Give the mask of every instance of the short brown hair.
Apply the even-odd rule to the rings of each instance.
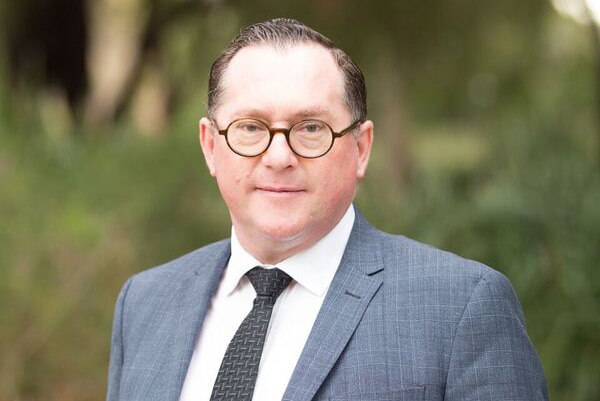
[[[209,76],[208,99],[208,116],[214,119],[214,114],[223,91],[222,82],[223,75],[233,57],[243,48],[254,45],[270,45],[282,48],[287,46],[308,43],[318,44],[329,50],[334,57],[343,74],[344,84],[344,95],[345,101],[354,119],[365,120],[367,115],[367,94],[364,76],[362,72],[346,53],[340,49],[328,38],[297,20],[284,18],[279,18],[253,24],[244,28],[220,54],[212,65]]]

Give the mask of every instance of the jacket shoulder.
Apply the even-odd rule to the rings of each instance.
[[[163,282],[166,280],[179,279],[183,279],[195,274],[202,274],[211,270],[218,265],[224,266],[228,259],[230,254],[230,239],[225,239],[199,248],[181,256],[175,259],[148,269],[136,274],[129,279],[137,285],[153,285],[157,282]]]
[[[371,243],[366,246],[376,250],[380,253],[387,284],[392,287],[423,291],[438,294],[446,292],[461,296],[463,302],[468,302],[478,286],[484,285],[513,297],[514,291],[510,282],[504,274],[480,262],[463,257],[456,254],[409,238],[405,236],[387,233],[380,230],[363,221],[363,227],[358,230],[363,243]]]

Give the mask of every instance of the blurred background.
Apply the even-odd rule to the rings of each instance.
[[[197,140],[197,124],[206,107],[206,84],[209,65],[242,25],[278,16],[296,17],[327,35],[356,60],[368,79],[370,116],[376,123],[376,141],[370,168],[358,194],[357,206],[376,226],[482,261],[509,276],[522,300],[530,335],[543,361],[553,401],[600,400],[600,81],[600,0],[404,1],[318,0],[290,1],[166,0],[10,0],[0,2],[0,400],[104,400],[113,308],[120,287],[128,276],[229,235],[230,220],[213,181],[208,175]]]

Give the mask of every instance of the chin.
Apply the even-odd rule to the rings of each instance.
[[[286,242],[293,241],[302,236],[302,230],[301,230],[294,226],[287,226],[280,225],[274,226],[264,227],[260,230],[264,236],[270,239],[275,242]]]
[[[292,215],[286,217],[282,217],[269,222],[262,222],[257,227],[258,231],[268,240],[281,243],[286,242],[295,242],[300,240],[307,233],[308,221],[294,220]]]

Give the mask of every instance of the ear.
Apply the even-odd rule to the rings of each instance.
[[[372,146],[374,131],[374,126],[372,120],[367,120],[360,125],[361,135],[356,139],[357,143],[358,155],[357,172],[357,177],[359,180],[363,178],[366,172],[368,164]]]
[[[199,138],[202,150],[204,155],[205,161],[208,167],[210,175],[214,177],[215,175],[214,152],[215,154],[215,141],[216,139],[214,135],[212,122],[208,118],[204,117],[199,121]]]

